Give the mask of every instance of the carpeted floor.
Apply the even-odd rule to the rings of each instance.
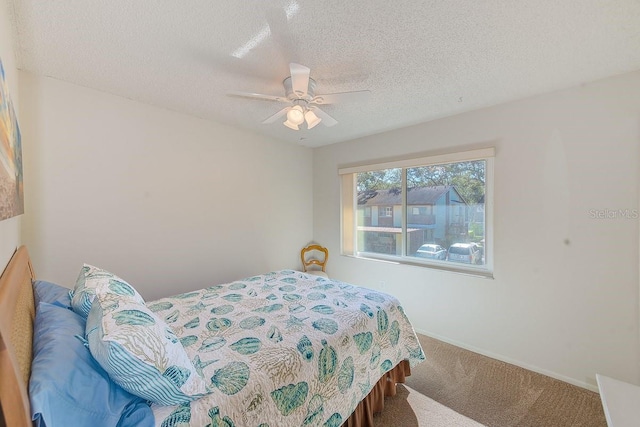
[[[437,402],[405,385],[397,385],[397,395],[390,397],[386,397],[384,411],[374,416],[374,427],[439,427],[444,426],[467,427],[483,427],[481,424]]]
[[[398,395],[385,399],[385,410],[374,418],[377,427],[390,426],[414,427],[419,426],[448,426],[475,427],[482,425],[493,427],[607,427],[599,395],[591,391],[503,362],[483,356],[425,336],[418,335],[428,360],[413,369],[404,386],[398,386]]]

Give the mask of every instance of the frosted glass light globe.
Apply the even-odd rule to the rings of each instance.
[[[287,113],[287,117],[288,121],[294,124],[299,125],[303,123],[304,121],[304,112],[302,107],[298,105],[296,105],[291,108]]]

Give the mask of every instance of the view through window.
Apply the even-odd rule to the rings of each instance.
[[[482,159],[448,162],[418,166],[414,165],[371,170],[362,167],[350,176],[355,182],[353,197],[353,230],[344,234],[353,237],[353,254],[360,256],[401,259],[401,262],[446,266],[456,269],[474,268],[487,269],[491,255],[487,244],[488,234],[486,211],[488,164],[491,159]]]

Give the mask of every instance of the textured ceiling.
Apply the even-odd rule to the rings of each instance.
[[[405,126],[640,69],[640,0],[469,0],[465,1],[353,0],[348,1],[264,0],[199,0],[189,1],[145,0],[9,0],[9,7],[15,25],[17,61],[20,69],[238,127],[311,147],[334,143]],[[323,106],[339,123],[331,128],[320,125],[310,130],[292,131],[278,122],[264,126],[260,122],[284,107],[281,103],[226,96],[230,90],[284,95],[282,81],[287,75],[290,61],[306,65],[317,82],[316,92],[321,94],[357,90],[371,90],[368,101]]]

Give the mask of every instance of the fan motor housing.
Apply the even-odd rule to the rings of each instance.
[[[299,100],[303,100],[309,103],[313,99],[315,95],[315,91],[316,83],[311,77],[309,80],[307,91],[307,95],[305,97],[301,97],[293,91],[292,85],[292,81],[291,77],[287,77],[283,82],[285,90],[286,96],[290,101]]]

